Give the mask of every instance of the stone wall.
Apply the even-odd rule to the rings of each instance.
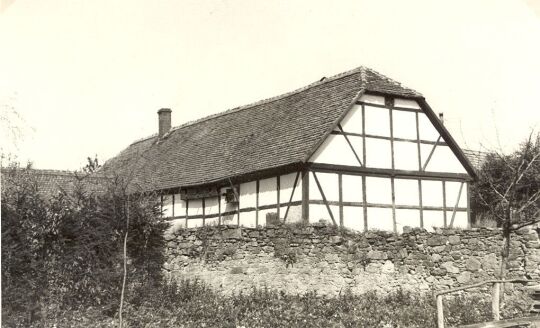
[[[167,262],[164,268],[170,278],[177,279],[189,278],[202,280],[211,286],[229,293],[248,291],[253,287],[278,289],[296,293],[301,293],[314,290],[321,294],[336,294],[347,289],[355,293],[361,293],[369,290],[388,291],[400,288],[424,291],[468,285],[474,282],[496,277],[498,272],[502,239],[500,231],[495,229],[445,230],[429,233],[421,229],[408,230],[399,235],[384,232],[350,233],[332,227],[316,226],[287,226],[256,228],[245,228],[226,226],[179,230],[167,236]],[[509,261],[509,277],[539,279],[540,245],[537,232],[533,230],[521,230],[512,235],[511,250]]]

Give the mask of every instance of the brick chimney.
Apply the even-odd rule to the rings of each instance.
[[[158,137],[161,138],[167,133],[170,131],[171,127],[171,116],[172,110],[168,108],[162,108],[158,110],[158,121],[159,125],[158,130]]]

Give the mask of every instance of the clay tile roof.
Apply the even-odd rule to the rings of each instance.
[[[305,87],[286,94],[233,109],[173,128],[168,134],[158,141],[156,135],[135,142],[115,157],[105,163],[103,167],[104,172],[128,175],[136,186],[145,190],[157,190],[208,184],[249,173],[271,169],[304,162],[324,136],[341,116],[353,103],[361,91],[390,94],[410,98],[420,98],[421,94],[369,68],[360,67],[353,70],[320,80]]]
[[[105,190],[104,184],[102,183],[104,178],[101,174],[88,175],[80,172],[56,170],[22,169],[16,169],[18,174],[27,174],[30,181],[35,182],[38,192],[46,198],[51,198],[62,191],[68,192],[73,192],[78,184],[83,187],[85,191],[95,191],[100,192]],[[2,168],[1,173],[1,179],[3,184],[10,183],[14,173],[14,169]]]
[[[487,157],[488,153],[486,152],[475,150],[466,149],[462,149],[462,150],[464,154],[472,165],[476,170],[480,170]]]

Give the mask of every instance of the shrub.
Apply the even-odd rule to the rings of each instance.
[[[360,295],[354,295],[348,289],[336,297],[323,296],[313,292],[302,294],[290,294],[265,288],[255,288],[249,292],[228,296],[215,292],[199,281],[185,280],[156,288],[147,294],[144,302],[138,306],[131,307],[128,317],[129,327],[175,327],[181,324],[185,327],[423,327],[436,327],[436,311],[434,297],[429,294],[418,294],[401,290],[385,294],[370,292]],[[467,293],[444,300],[446,324],[450,326],[490,320],[491,316],[489,298]],[[513,302],[508,302],[509,306],[505,310],[513,309]],[[515,316],[524,312],[514,312]]]
[[[46,321],[69,311],[92,308],[100,310],[102,314],[113,316],[117,312],[122,278],[122,248],[128,212],[130,218],[128,243],[129,273],[132,290],[159,280],[161,275],[161,265],[163,261],[163,232],[166,227],[157,210],[156,197],[146,194],[127,195],[125,184],[115,179],[103,180],[103,190],[98,193],[88,189],[83,180],[74,176],[74,189],[68,191],[64,190],[53,196],[46,197],[38,191],[37,175],[30,168],[22,169],[14,166],[2,171],[2,202],[1,207],[2,243],[2,319],[6,322],[13,322],[15,326],[30,326],[33,322]]]

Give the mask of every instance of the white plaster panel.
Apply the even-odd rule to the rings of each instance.
[[[391,156],[391,144],[389,140],[384,140],[372,138],[366,138],[366,167],[383,168],[392,169]]]
[[[459,193],[461,182],[449,181],[445,181],[446,191],[446,206],[453,208],[458,200],[458,195],[460,195],[458,203],[458,207],[467,208],[467,183],[464,183],[460,194]]]
[[[343,135],[338,135],[330,134],[320,147],[317,150],[311,158],[310,162],[333,164],[337,165],[360,166],[345,138]],[[357,155],[362,156],[358,151],[357,150]]]
[[[273,213],[277,213],[277,210],[275,209],[269,209],[265,210],[259,210],[259,217],[258,222],[259,226],[266,226],[266,218],[268,214]]]
[[[237,225],[238,223],[238,214],[236,213],[228,215],[223,215],[222,218],[222,224],[225,225]]]
[[[385,208],[381,208],[367,207],[368,226],[368,230],[393,231],[393,224],[392,209]]]
[[[453,226],[455,228],[467,229],[468,227],[468,215],[466,211],[456,211],[454,219]],[[451,219],[452,215],[452,211],[448,211],[447,214],[447,222],[449,226]]]
[[[240,225],[246,227],[256,227],[256,211],[249,211],[247,212],[242,212],[240,215]]]
[[[348,202],[363,202],[362,176],[348,175],[342,174],[342,183],[343,201]]]
[[[395,138],[399,138],[417,140],[416,119],[416,113],[406,111],[394,110],[392,111],[393,119],[393,135]]]
[[[313,172],[310,172],[309,175],[309,199],[312,200],[323,200],[323,199],[313,175]]]
[[[188,205],[188,216],[192,216],[201,215],[203,214],[202,199],[192,199],[194,200],[189,200]]]
[[[423,206],[433,206],[442,207],[444,206],[443,199],[443,190],[442,181],[428,180],[422,180],[422,202]]]
[[[439,228],[443,228],[444,226],[444,215],[443,211],[425,210],[424,209],[423,214],[424,228],[428,231],[433,231],[435,227]]]
[[[394,100],[394,107],[408,108],[415,109],[420,109],[420,107],[417,102],[413,100],[396,98]]]
[[[396,205],[402,205],[419,206],[419,189],[418,180],[414,179],[403,179],[396,178],[394,181],[395,201]]]
[[[363,138],[358,136],[347,136],[354,150],[353,155],[353,157],[355,152],[358,157],[358,159],[357,160],[355,156],[355,166],[359,166],[360,164],[358,160],[363,161]],[[351,151],[352,153],[352,148]]]
[[[390,178],[374,177],[367,176],[366,179],[366,192],[367,202],[373,204],[392,204],[391,191],[391,183]]]
[[[286,221],[288,223],[301,222],[302,220],[302,209],[301,205],[297,205],[293,206],[290,206]],[[281,216],[284,218],[287,208],[286,206],[282,206],[280,210]]]
[[[172,217],[173,215],[173,211],[172,213],[173,207],[173,196],[171,195],[163,195],[162,198],[162,216],[165,217]]]
[[[225,196],[224,197],[227,188],[224,187],[219,189],[220,199],[221,213],[225,212],[226,205],[227,205],[226,201]]]
[[[312,223],[316,223],[323,222],[329,224],[333,224],[331,217],[325,205],[313,204],[309,204],[309,217],[310,215],[309,222]],[[339,221],[339,206],[330,206],[330,208],[337,224]]]
[[[396,228],[399,233],[403,232],[403,227],[407,226],[412,227],[420,227],[420,210],[414,209],[395,209],[396,217]]]
[[[205,198],[205,214],[208,215],[214,214],[218,214],[219,210],[218,203],[218,196],[214,197]]]
[[[385,105],[385,99],[383,96],[379,96],[367,94],[365,94],[360,97],[360,101],[366,103],[376,104],[381,105]]]
[[[466,173],[466,171],[461,163],[450,148],[450,147],[442,145],[437,145],[429,162],[425,171],[436,172],[464,173]],[[425,163],[433,147],[432,145],[421,145],[422,157],[423,162]]]
[[[418,145],[414,143],[410,142],[404,142],[394,141],[394,161],[395,169],[404,170],[412,170],[417,171],[419,170],[418,155]]]
[[[187,222],[187,228],[202,227],[203,225],[203,219],[188,219]]]
[[[338,174],[332,173],[327,173],[317,172],[316,175],[321,186],[323,192],[325,196],[327,201],[339,201],[339,189]]]
[[[260,180],[259,185],[259,206],[277,204],[277,179],[274,177],[266,179]]]
[[[186,203],[183,199],[182,201],[180,194],[175,194],[174,199],[174,215],[177,216],[185,216],[186,214]]]
[[[294,194],[292,200],[293,201],[301,200],[301,175],[298,175],[298,180],[296,184],[296,188],[293,187],[297,173],[296,172],[280,176],[280,204],[288,203],[291,198],[291,194],[294,190]]]
[[[389,109],[385,108],[375,107],[365,105],[365,133],[367,134],[388,137],[390,137],[390,114]]]
[[[342,120],[340,123],[342,127],[345,132],[356,133],[360,134],[363,133],[362,126],[362,110],[361,105],[354,105],[351,109]],[[336,130],[339,131],[339,129]]]
[[[221,213],[224,213],[236,211],[239,208],[233,203],[226,203],[226,201],[222,200],[223,203],[221,207]]]
[[[206,218],[205,221],[205,226],[215,226],[219,225],[219,217],[214,217],[216,218]]]
[[[166,233],[167,234],[173,233],[186,227],[186,220],[184,219],[175,219],[170,221],[169,220],[170,226],[167,228]]]
[[[343,227],[357,231],[364,231],[364,222],[363,207],[343,206]]]
[[[240,200],[239,205],[240,203],[240,208],[255,208],[256,206],[256,181],[250,181],[252,182],[242,183],[240,186]]]
[[[420,140],[432,141],[436,141],[438,138],[440,134],[439,133],[435,128],[427,116],[423,113],[419,113],[419,130]]]

